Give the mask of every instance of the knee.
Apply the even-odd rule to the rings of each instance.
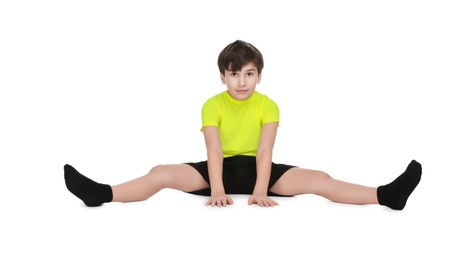
[[[331,192],[335,189],[335,185],[333,185],[335,179],[327,173],[322,171],[315,171],[314,173],[313,184],[311,189],[312,191],[311,193],[322,196],[325,196]]]
[[[170,182],[171,181],[170,174],[168,174],[168,166],[166,165],[157,165],[151,169],[147,175],[149,178],[155,182],[166,184]]]
[[[329,187],[329,183],[333,181],[333,179],[328,173],[321,171],[320,171],[317,170],[312,173],[312,176],[314,177],[310,178],[309,183],[312,187],[312,189],[316,189],[321,191],[326,189],[326,187]]]
[[[156,165],[158,166],[153,166],[155,167],[151,168],[148,174],[157,174],[161,172],[163,172],[163,171],[166,166],[164,165]]]
[[[313,172],[313,175],[320,180],[328,180],[333,178],[328,174],[327,173],[322,171],[317,170]]]

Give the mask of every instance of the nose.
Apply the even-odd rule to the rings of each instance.
[[[240,87],[244,87],[245,85],[245,77],[244,76],[240,76],[239,79],[238,86]]]

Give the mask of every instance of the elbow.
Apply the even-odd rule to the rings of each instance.
[[[256,159],[259,160],[271,160],[272,156],[272,151],[270,150],[263,149],[259,149],[257,152]]]
[[[213,150],[208,150],[207,153],[207,157],[210,159],[223,158],[223,154],[221,150],[217,149],[211,149]]]

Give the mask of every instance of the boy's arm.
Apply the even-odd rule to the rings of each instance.
[[[222,151],[218,128],[213,126],[203,126],[203,131],[205,139],[207,152],[207,159],[210,182],[211,196],[206,205],[217,206],[225,206],[228,204],[232,204],[233,202],[230,197],[226,195],[224,190],[222,174],[223,164],[223,153]]]
[[[274,145],[277,133],[278,123],[273,121],[272,123],[263,124],[262,128],[260,140],[256,158],[257,164],[257,179],[253,193],[253,195],[250,199],[248,203],[253,204],[255,203],[261,206],[273,206],[278,204],[276,202],[267,197],[268,187],[271,173],[272,155]]]

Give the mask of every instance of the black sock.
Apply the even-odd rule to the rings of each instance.
[[[386,185],[381,186],[377,188],[377,195],[379,204],[382,205],[387,206],[395,210],[402,210],[405,206],[408,198],[420,181],[422,172],[421,164],[414,160],[413,159],[408,166],[405,172],[403,173],[392,182]]]
[[[101,184],[94,181],[84,176],[71,166],[67,164],[64,167],[64,176],[66,185],[69,191],[82,200],[86,205],[91,207],[98,206],[106,202],[112,202],[112,189],[110,185]]]

